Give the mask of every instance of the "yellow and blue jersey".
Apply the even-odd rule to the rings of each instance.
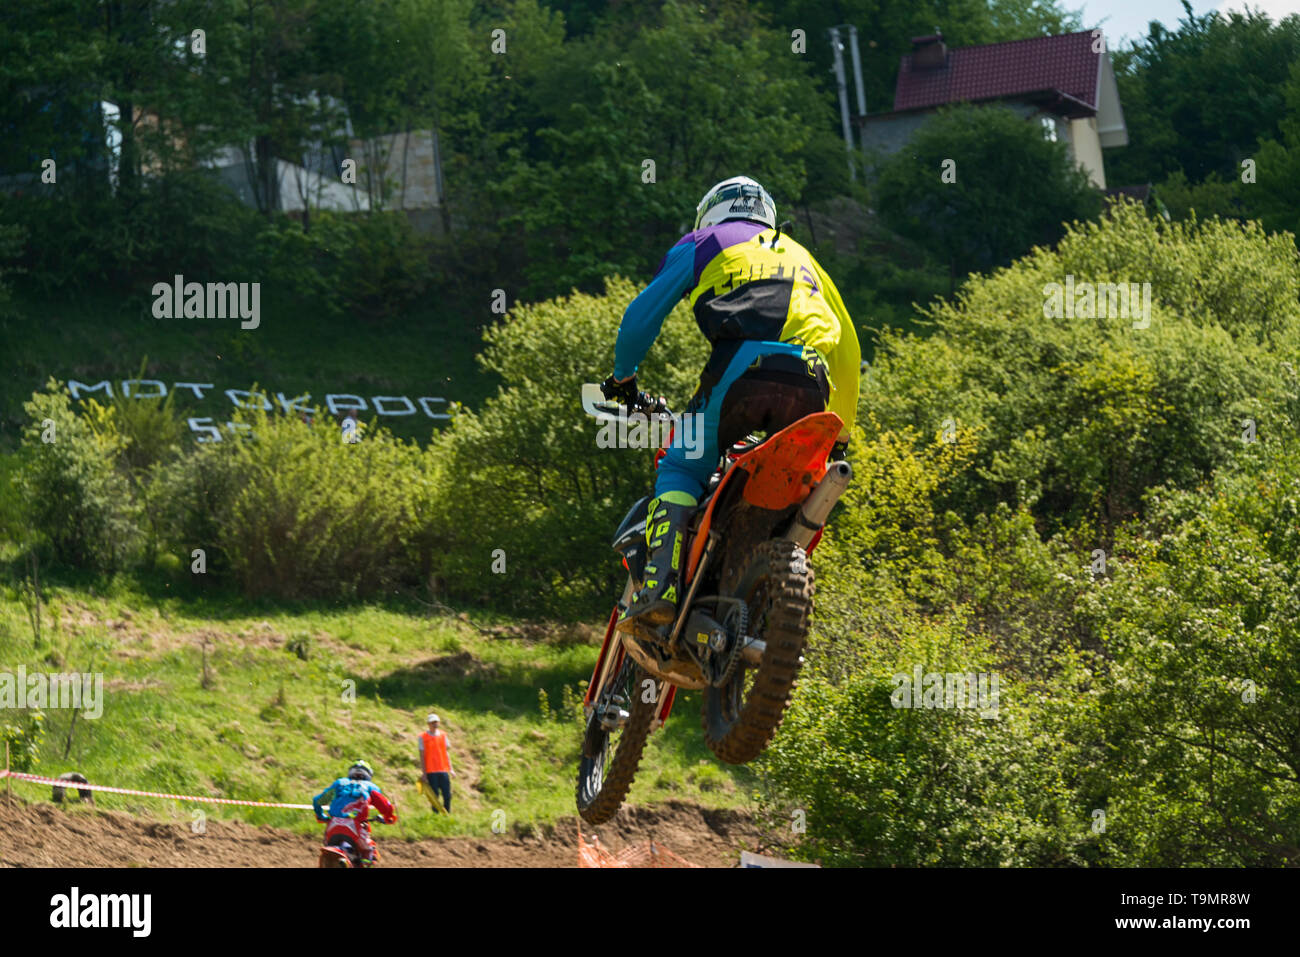
[[[830,386],[829,408],[845,423],[844,437],[851,430],[856,414],[861,356],[856,331],[833,282],[805,248],[777,230],[749,220],[731,220],[687,233],[664,256],[651,283],[629,305],[620,324],[615,353],[615,376],[622,379],[634,373],[660,331],[662,323],[680,298],[688,297],[697,325],[717,351],[725,344],[758,341],[798,346],[822,359]]]

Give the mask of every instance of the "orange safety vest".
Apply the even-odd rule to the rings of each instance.
[[[421,736],[423,757],[423,768],[425,773],[450,772],[450,763],[448,755],[445,732],[440,730],[432,735],[427,732],[422,732]]]

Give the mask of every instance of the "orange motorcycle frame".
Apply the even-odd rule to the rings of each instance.
[[[718,503],[726,499],[737,475],[743,473],[747,476],[740,494],[752,506],[772,511],[782,511],[802,503],[826,474],[828,458],[844,424],[837,414],[827,411],[806,416],[762,442],[730,455],[719,484],[710,497],[691,539],[682,585],[684,594],[688,593],[699,566],[716,514]],[[602,645],[584,701],[590,707],[605,676],[621,666],[625,651],[615,632],[618,610],[617,606],[611,613]],[[661,727],[671,712],[676,686],[669,684],[662,696],[657,722]],[[819,532],[807,549],[811,552],[821,537]]]

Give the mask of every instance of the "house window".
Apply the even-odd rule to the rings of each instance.
[[[1053,142],[1057,142],[1057,127],[1055,118],[1050,116],[1043,116],[1041,120],[1043,131],[1043,135],[1046,140]]]

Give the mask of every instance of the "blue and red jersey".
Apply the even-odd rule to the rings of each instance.
[[[343,777],[334,781],[311,801],[318,820],[323,822],[332,817],[359,817],[371,807],[376,809],[385,822],[392,823],[397,818],[393,806],[377,785],[370,781]],[[322,805],[329,800],[328,815],[322,809]]]

